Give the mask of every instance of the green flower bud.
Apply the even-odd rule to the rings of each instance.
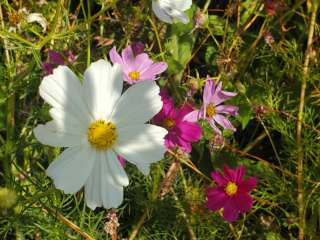
[[[0,188],[0,208],[7,209],[11,208],[16,202],[17,200],[17,196],[14,190],[13,190],[6,188]]]

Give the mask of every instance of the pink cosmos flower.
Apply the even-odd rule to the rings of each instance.
[[[127,83],[132,84],[147,80],[151,80],[152,81],[158,79],[157,75],[165,71],[168,67],[166,63],[162,62],[154,63],[149,57],[146,53],[139,53],[135,55],[132,46],[129,46],[122,51],[121,56],[118,54],[115,47],[112,48],[109,53],[110,59],[113,63],[113,64],[117,63],[121,65],[124,75],[124,79]],[[140,47],[134,46],[135,50]]]
[[[212,172],[211,175],[212,179],[217,183],[217,187],[213,188],[209,188],[207,191],[207,200],[206,207],[213,211],[217,211],[223,207],[223,216],[226,221],[231,222],[237,220],[239,213],[244,213],[251,209],[253,204],[251,196],[248,194],[257,186],[257,179],[254,177],[250,177],[245,180],[243,178],[245,174],[245,167],[241,166],[235,169],[232,169],[225,165],[224,168],[224,175],[219,171]]]
[[[215,133],[221,135],[221,131],[216,125],[216,123],[223,127],[225,129],[229,129],[233,131],[237,131],[236,130],[229,120],[223,114],[234,116],[237,116],[239,108],[236,106],[226,105],[220,104],[225,101],[237,95],[237,93],[229,92],[222,90],[222,82],[218,82],[216,85],[213,80],[209,79],[206,82],[203,95],[203,104],[200,110],[196,110],[189,114],[188,118],[193,118],[191,119],[197,118],[206,119],[209,123],[213,129]]]
[[[186,104],[179,108],[175,110],[173,99],[169,97],[166,91],[161,91],[160,94],[162,98],[163,103],[163,107],[161,111],[154,117],[154,122],[158,125],[165,127],[168,131],[168,133],[165,137],[165,145],[168,149],[172,149],[177,146],[187,153],[191,152],[192,148],[191,143],[198,141],[201,137],[201,127],[196,123],[191,121],[185,116],[194,110],[190,105]]]

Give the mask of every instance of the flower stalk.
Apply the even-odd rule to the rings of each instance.
[[[298,185],[297,187],[298,193],[297,200],[298,204],[299,222],[299,235],[298,239],[303,240],[305,235],[305,222],[304,205],[305,207],[304,200],[304,175],[303,171],[304,163],[304,156],[302,138],[302,124],[304,112],[305,99],[305,95],[307,84],[309,69],[310,56],[311,56],[313,38],[316,19],[317,12],[318,8],[318,3],[314,0],[312,10],[310,24],[309,28],[308,35],[307,47],[304,61],[303,70],[302,80],[300,94],[300,100],[298,110],[297,124],[296,131],[297,158],[297,181]]]

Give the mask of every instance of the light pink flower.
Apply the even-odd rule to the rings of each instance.
[[[207,191],[207,200],[206,207],[213,211],[217,211],[223,208],[223,216],[226,221],[231,222],[237,220],[239,213],[244,213],[248,211],[252,208],[252,199],[249,193],[256,187],[257,183],[257,179],[254,177],[250,177],[245,180],[243,178],[245,174],[245,167],[241,166],[235,169],[232,169],[225,165],[224,168],[224,175],[219,171],[212,172],[211,175],[212,179],[217,183],[217,187],[213,188],[209,188]]]
[[[225,105],[221,104],[225,101],[237,95],[237,93],[229,92],[222,90],[222,82],[218,82],[216,85],[213,80],[209,79],[206,82],[203,95],[203,104],[200,110],[192,111],[187,117],[192,119],[196,118],[201,119],[206,119],[209,123],[213,129],[216,134],[222,134],[220,129],[216,125],[216,123],[223,127],[225,129],[229,129],[233,131],[237,131],[225,115],[237,116],[239,108],[237,106]]]
[[[112,48],[109,53],[110,59],[114,64],[117,63],[121,65],[124,76],[124,79],[127,83],[132,84],[148,80],[151,81],[158,79],[158,74],[160,74],[166,70],[168,66],[165,62],[154,63],[149,57],[146,53],[140,53],[135,56],[132,46],[129,46],[122,51],[121,56],[118,54],[115,47]]]

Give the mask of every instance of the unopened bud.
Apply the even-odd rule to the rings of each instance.
[[[195,20],[196,28],[200,28],[204,26],[207,20],[207,17],[205,13],[201,11],[197,11],[195,14]]]
[[[0,208],[4,209],[8,209],[12,207],[16,202],[17,200],[17,196],[14,190],[13,190],[6,188],[0,188]]]
[[[246,88],[238,79],[235,84],[235,85],[240,93],[245,94],[246,92]]]

